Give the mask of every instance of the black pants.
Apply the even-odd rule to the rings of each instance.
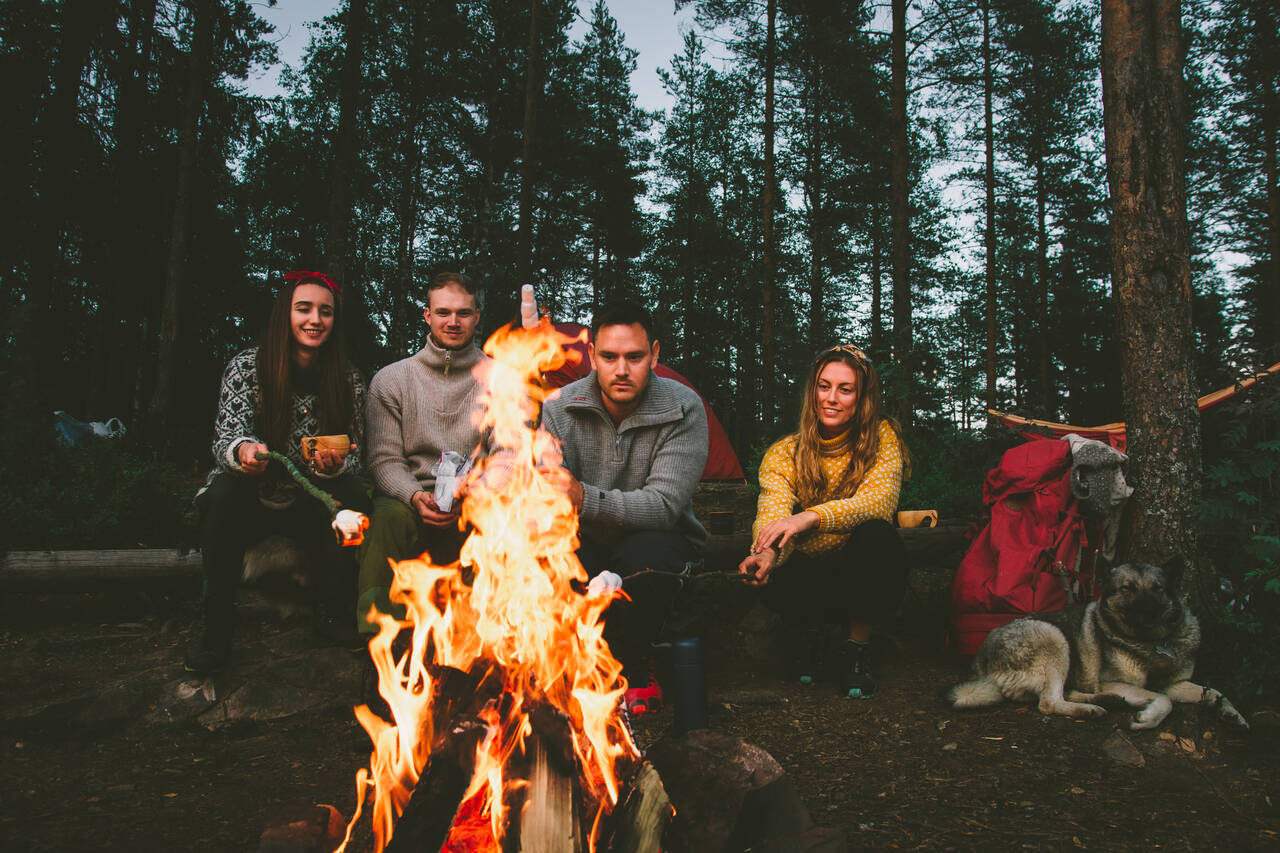
[[[301,491],[290,506],[280,509],[267,508],[258,497],[263,476],[249,476],[225,472],[217,475],[196,502],[201,514],[201,545],[205,587],[204,608],[206,631],[222,639],[229,638],[234,618],[235,595],[242,575],[245,550],[271,535],[280,534],[298,540],[313,561],[317,600],[325,607],[352,607],[355,590],[355,549],[338,545],[327,508],[319,501]],[[313,482],[333,496],[344,508],[368,513],[372,507],[363,483],[355,475],[347,473],[332,479],[318,479]]]
[[[635,670],[657,638],[679,588],[679,582],[672,577],[644,574],[646,569],[673,574],[683,571],[685,563],[699,559],[698,550],[683,534],[673,531],[637,531],[620,535],[617,540],[608,543],[584,540],[576,554],[591,578],[607,569],[623,577],[625,590],[632,601],[616,600],[606,612],[604,635],[614,655],[626,667],[628,679],[635,682],[640,675]]]
[[[763,588],[766,602],[781,615],[788,626],[803,626],[829,618],[873,624],[881,623],[891,617],[901,602],[906,588],[906,551],[896,531],[887,521],[872,519],[854,528],[844,546],[835,552],[814,556],[796,550],[782,566],[775,569],[768,585]]]

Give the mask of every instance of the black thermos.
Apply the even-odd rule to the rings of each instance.
[[[675,690],[675,713],[674,728],[677,735],[708,727],[708,712],[703,660],[700,637],[688,637],[676,640],[673,644],[673,678]]]

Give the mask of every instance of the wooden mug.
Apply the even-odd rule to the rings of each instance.
[[[339,435],[308,436],[301,439],[301,455],[308,462],[312,461],[316,450],[329,450],[337,453],[343,460],[350,451],[350,437],[344,433]]]
[[[900,511],[897,515],[898,527],[903,528],[926,527],[935,527],[938,522],[938,514],[936,510],[916,510],[912,511]]]

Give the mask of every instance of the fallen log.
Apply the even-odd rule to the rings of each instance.
[[[0,592],[91,592],[118,589],[123,587],[176,588],[194,584],[201,576],[201,557],[198,551],[181,552],[172,548],[157,549],[73,550],[63,551],[10,551],[0,563]],[[942,525],[937,527],[899,529],[911,565],[932,565],[954,569],[968,544],[964,537],[968,525]],[[706,553],[706,569],[713,571],[729,571],[735,568],[750,548],[751,538],[749,532],[710,537]]]
[[[170,549],[140,549],[53,551],[16,551],[8,553],[0,565],[0,592],[89,592],[131,587],[179,587],[192,584],[201,577],[201,555],[195,551],[184,553]]]

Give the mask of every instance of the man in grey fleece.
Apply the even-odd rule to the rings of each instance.
[[[699,395],[682,384],[653,374],[659,351],[649,312],[638,306],[622,302],[597,313],[588,350],[594,372],[562,388],[542,409],[542,426],[560,441],[564,468],[557,476],[579,513],[581,546],[577,555],[591,577],[607,569],[625,578],[648,569],[675,573],[699,558],[708,534],[692,513],[692,497],[708,458],[708,430],[705,410]],[[627,699],[634,712],[654,711],[662,698],[648,666],[648,652],[669,606],[671,589],[627,583],[631,603],[615,602],[606,616],[606,636],[631,685]]]
[[[366,460],[377,488],[369,531],[360,553],[356,620],[359,631],[373,634],[377,627],[365,619],[371,604],[383,612],[392,612],[388,591],[394,576],[387,559],[402,560],[428,552],[438,565],[456,560],[464,537],[458,526],[460,509],[457,501],[445,511],[435,502],[435,468],[445,450],[469,457],[484,444],[478,413],[484,377],[492,362],[473,343],[480,314],[476,286],[467,275],[442,271],[428,285],[428,304],[424,312],[429,331],[427,343],[417,354],[382,368],[370,382],[366,411]]]

